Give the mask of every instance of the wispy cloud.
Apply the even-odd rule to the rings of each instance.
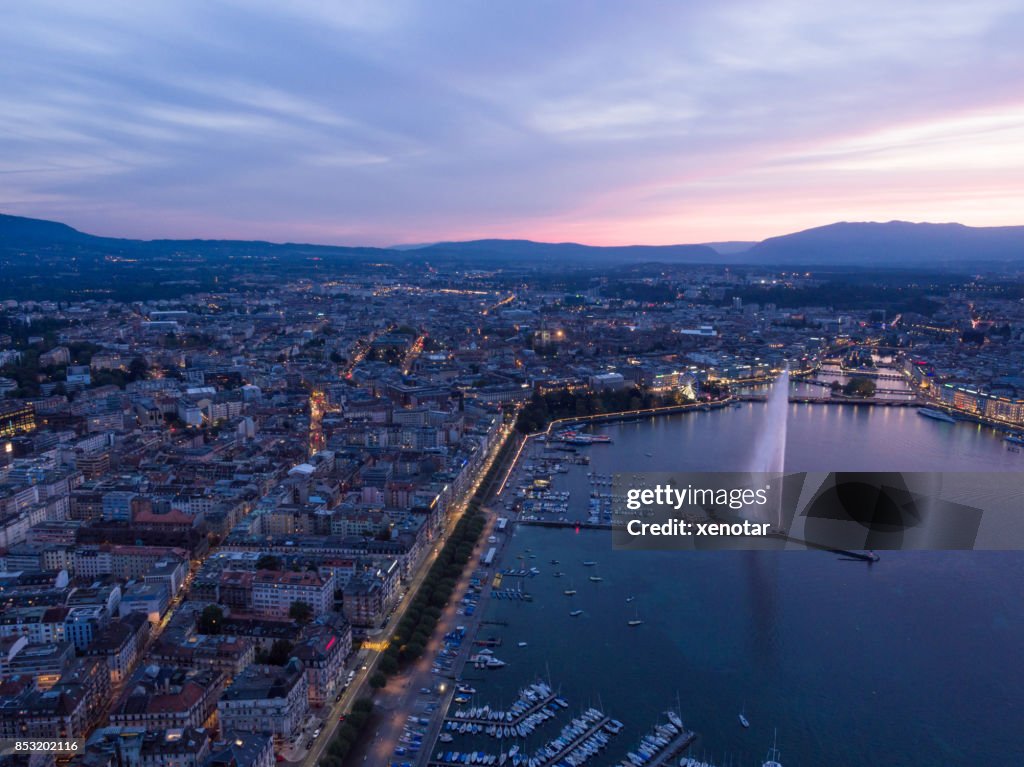
[[[98,233],[140,236],[220,236],[381,244],[479,236],[517,236],[606,243],[755,238],[834,220],[862,218],[956,220],[977,224],[1019,223],[1024,195],[1024,12],[1017,1],[821,4],[805,0],[622,4],[363,2],[182,2],[166,4],[40,2],[10,5],[0,32],[0,180],[0,205],[5,211],[56,218]]]

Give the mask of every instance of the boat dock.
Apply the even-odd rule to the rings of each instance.
[[[574,751],[586,741],[597,733],[601,732],[605,725],[611,721],[610,717],[603,715],[591,726],[571,741],[554,755],[545,761],[544,764],[556,765],[565,757]]]
[[[453,722],[457,724],[473,724],[485,726],[497,725],[514,727],[531,715],[535,713],[554,701],[557,696],[553,691],[551,694],[536,702],[511,719],[504,718],[499,720],[486,718],[470,717],[459,717],[452,715],[444,717],[444,722]]]
[[[510,600],[532,601],[533,599],[532,594],[514,589],[500,589],[496,590],[492,590],[491,594],[492,598]]]
[[[780,539],[789,542],[793,542],[811,549],[816,549],[839,555],[852,559],[872,563],[878,562],[880,558],[878,554],[872,551],[857,551],[835,548],[816,543],[812,541],[780,533],[769,533],[769,537]]]
[[[675,712],[665,712],[670,714],[670,723],[656,725],[653,730],[643,737],[637,747],[623,760],[614,767],[635,767],[641,760],[644,767],[676,767],[683,753],[696,739],[696,734],[685,727]]]
[[[830,552],[841,555],[845,557],[872,563],[879,561],[879,556],[873,552],[859,552],[841,549],[829,549]]]
[[[571,528],[602,529],[611,530],[613,525],[609,522],[589,522],[585,520],[566,521],[560,520],[520,519],[516,524],[523,525],[528,525],[552,528]]]
[[[693,742],[696,738],[696,734],[684,728],[666,747],[649,762],[644,767],[674,767],[683,753]]]

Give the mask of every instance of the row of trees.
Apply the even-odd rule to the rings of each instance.
[[[878,387],[873,379],[860,376],[850,378],[845,384],[841,384],[837,381],[833,381],[830,387],[832,394],[840,394],[850,397],[870,398],[874,396]]]
[[[492,485],[515,446],[515,440],[506,442],[483,478],[477,491],[468,503],[467,509],[452,532],[399,623],[370,680],[371,687],[378,688],[385,686],[388,677],[398,672],[403,666],[416,660],[422,655],[443,611],[453,594],[459,579],[475,548],[485,524],[485,518],[481,508]]]
[[[340,767],[366,729],[374,709],[374,702],[369,699],[363,698],[355,701],[352,709],[328,746],[319,763],[319,767]]]
[[[551,421],[563,418],[578,417],[686,403],[690,400],[681,392],[663,396],[645,391],[636,386],[617,390],[587,391],[573,392],[562,390],[542,395],[535,393],[531,400],[519,413],[515,428],[521,433],[528,434],[543,430]]]

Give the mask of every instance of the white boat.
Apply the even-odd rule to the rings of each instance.
[[[638,610],[635,614],[634,619],[627,621],[627,625],[631,627],[635,627],[643,624],[643,620],[639,619]]]
[[[576,609],[578,610],[574,610],[569,613],[571,617],[577,617],[583,613],[583,609]]]
[[[525,641],[521,641],[517,643],[517,647],[523,648],[521,647],[525,647],[529,644]]]
[[[945,412],[934,408],[921,407],[917,409],[918,414],[932,419],[950,423],[956,423],[955,419]]]
[[[777,744],[777,729],[773,738],[773,747],[769,750],[767,759],[763,763],[762,767],[782,767],[781,763],[778,760],[779,756],[779,752],[776,746]]]

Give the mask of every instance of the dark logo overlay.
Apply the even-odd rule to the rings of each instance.
[[[890,472],[849,472],[777,474],[730,472],[616,474],[614,478],[612,512],[613,546],[622,549],[789,549],[816,548],[852,552],[905,549],[914,550],[1024,549],[1024,473]]]

